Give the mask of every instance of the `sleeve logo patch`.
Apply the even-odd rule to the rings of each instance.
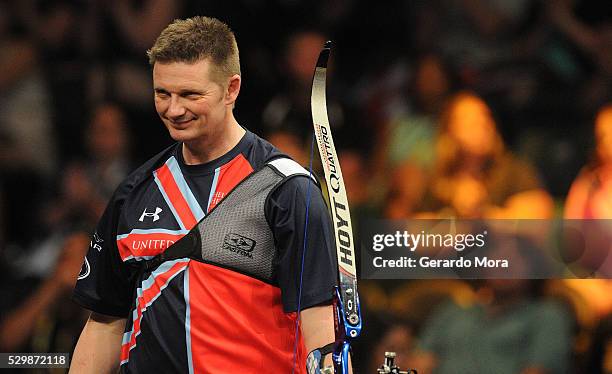
[[[80,280],[86,278],[90,273],[90,265],[86,256],[85,259],[78,276],[77,280]]]
[[[102,248],[102,243],[103,245],[104,241],[98,234],[97,232],[98,231],[94,232],[92,239],[90,242],[90,247],[95,249],[99,252],[101,252]]]
[[[254,240],[238,234],[233,233],[229,233],[224,237],[223,249],[239,254],[243,256],[251,258],[253,257],[252,252],[256,244]]]

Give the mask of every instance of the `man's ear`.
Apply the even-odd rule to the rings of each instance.
[[[225,95],[225,104],[233,106],[239,94],[241,86],[241,75],[235,74],[228,79],[228,83],[227,88]]]

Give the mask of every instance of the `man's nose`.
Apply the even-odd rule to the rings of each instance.
[[[186,108],[183,106],[181,98],[177,95],[172,95],[170,99],[170,101],[168,109],[166,113],[167,116],[171,118],[178,118],[183,116],[186,112]]]

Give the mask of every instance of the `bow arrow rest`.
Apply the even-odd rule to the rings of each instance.
[[[358,337],[361,331],[361,314],[357,286],[354,242],[348,201],[344,182],[331,132],[327,113],[326,96],[326,85],[327,65],[332,45],[331,41],[327,41],[319,55],[313,78],[311,100],[311,107],[314,132],[324,173],[329,199],[329,210],[332,218],[336,248],[337,253],[339,282],[336,288],[334,305],[335,313],[336,343],[333,356],[337,373],[348,373],[348,355],[350,348],[350,341]]]

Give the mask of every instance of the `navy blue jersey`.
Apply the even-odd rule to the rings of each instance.
[[[128,177],[117,189],[98,225],[74,292],[74,300],[94,312],[128,318],[122,346],[121,363],[123,372],[230,372],[237,370],[251,372],[289,372],[293,363],[297,302],[304,240],[307,189],[311,189],[307,244],[301,302],[302,309],[330,301],[337,277],[330,218],[319,188],[306,176],[290,178],[270,195],[265,204],[265,216],[274,236],[276,249],[273,281],[265,282],[232,270],[188,259],[167,260],[152,272],[143,271],[143,262],[161,253],[187,233],[241,181],[273,159],[285,156],[266,141],[247,131],[237,146],[219,159],[200,165],[186,165],[182,157],[181,144],[175,144],[150,160]],[[300,341],[298,353],[299,363],[305,358],[304,343]],[[299,364],[296,369],[299,373],[305,365]]]

